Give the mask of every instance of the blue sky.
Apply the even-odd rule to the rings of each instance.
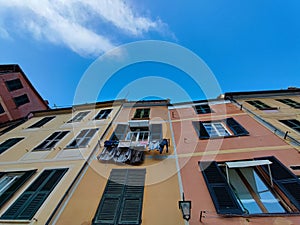
[[[56,106],[69,106],[73,104],[76,88],[85,72],[96,59],[110,50],[127,43],[144,40],[160,40],[175,43],[194,52],[204,61],[214,74],[220,86],[222,92],[284,89],[290,86],[300,87],[299,73],[300,69],[300,1],[296,0],[217,0],[213,1],[205,0],[173,1],[143,0],[131,0],[127,1],[119,0],[88,0],[84,1],[74,0],[59,1],[55,0],[14,0],[6,1],[2,0],[0,4],[0,64],[19,64],[43,98],[50,102],[50,107]],[[171,98],[173,102],[184,101],[189,99],[196,100],[205,98],[200,87],[182,71],[174,67],[157,63],[144,62],[127,67],[122,69],[112,76],[100,93],[97,100],[110,100],[118,97],[126,97],[133,101],[146,97],[142,90],[147,90],[147,95],[163,98]],[[159,77],[174,85],[156,85],[160,92],[150,92],[156,84],[145,82],[137,83],[138,88],[132,88],[131,92],[122,92],[125,86],[134,81],[153,76]],[[185,91],[188,97],[184,96],[176,89],[176,85]]]

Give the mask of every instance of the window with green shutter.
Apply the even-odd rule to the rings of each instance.
[[[227,118],[223,120],[209,121],[195,121],[194,120],[193,125],[200,139],[207,139],[212,138],[242,136],[249,135],[249,132],[234,119],[232,118]]]
[[[279,120],[280,122],[293,129],[297,131],[298,132],[300,132],[300,121],[299,121],[295,119],[290,119],[286,120]]]
[[[51,116],[49,117],[45,117],[40,120],[32,125],[27,128],[38,128],[42,126],[50,121],[55,118],[55,116]]]
[[[259,100],[248,100],[250,101],[245,101],[249,104],[260,110],[275,110],[278,108],[276,107],[272,107]]]
[[[291,99],[276,99],[276,100],[289,106],[297,109],[300,109],[300,103],[297,102]]]
[[[133,119],[149,119],[150,113],[150,108],[139,108],[141,109],[136,109]]]
[[[262,215],[275,214],[273,213],[281,214],[300,213],[300,180],[274,156],[262,157],[244,161],[225,162],[205,161],[199,162],[200,168],[217,212],[218,214],[231,215],[253,215],[258,214]]]
[[[24,139],[25,138],[13,138],[9,139],[5,141],[1,144],[0,145],[0,154],[2,153],[8,149],[16,144],[20,141]]]
[[[116,225],[137,225],[141,224],[142,212],[143,198],[145,178],[146,169],[113,169],[108,180],[103,194],[97,210],[92,223],[94,225],[101,225],[105,224]]]
[[[24,192],[3,214],[0,219],[7,220],[31,220],[50,194],[67,171],[67,168],[60,169],[52,169],[44,170],[39,176]]]
[[[98,120],[107,119],[108,115],[111,113],[112,109],[104,109],[106,110],[101,110],[96,116],[94,119],[94,120]]]
[[[36,171],[37,170],[31,170],[29,171],[24,171],[4,172],[0,172],[0,209],[14,194]]]

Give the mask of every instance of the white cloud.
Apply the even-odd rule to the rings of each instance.
[[[123,35],[138,37],[152,30],[163,32],[161,29],[165,26],[159,19],[155,20],[139,15],[125,0],[85,0],[83,1],[77,0],[10,0],[0,0],[0,38],[9,37],[14,33],[31,34],[35,40],[45,41],[66,46],[78,54],[85,56],[97,56],[102,53],[115,47],[116,43],[114,43],[117,38],[114,36]]]

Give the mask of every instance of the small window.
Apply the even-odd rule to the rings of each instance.
[[[16,90],[23,88],[23,86],[20,79],[13,79],[15,80],[10,80],[5,82],[7,87],[10,92]]]
[[[9,139],[5,141],[1,144],[0,145],[0,154],[1,154],[5,151],[13,146],[23,139],[25,138],[12,138],[10,139]]]
[[[292,129],[296,130],[296,131],[300,132],[300,121],[299,121],[295,119],[292,119],[288,120],[279,120],[279,121]]]
[[[89,142],[97,131],[97,129],[84,129],[86,130],[82,130],[77,136],[67,147],[68,148],[82,148],[87,147],[87,146]]]
[[[0,209],[15,193],[36,171],[37,170],[33,170],[29,171],[11,172],[0,172]]]
[[[59,132],[55,132],[51,135],[48,138],[35,148],[34,147],[34,151],[45,151],[49,150],[55,146],[69,131],[57,131]]]
[[[111,112],[113,110],[111,109],[104,109],[106,110],[101,110],[94,119],[97,120],[107,119],[107,118]]]
[[[104,191],[100,202],[98,208],[92,221],[92,225],[109,224],[122,224],[139,225],[141,224],[143,200],[145,180],[146,169],[113,169],[111,172]]]
[[[260,110],[277,110],[277,108],[275,107],[271,107],[268,105],[259,100],[255,100],[251,101],[245,101],[248,103]]]
[[[1,104],[0,102],[0,114],[4,113],[5,111],[2,105]]]
[[[195,111],[196,109],[197,114],[204,114],[211,113],[213,112],[208,104],[204,104],[200,105],[196,105],[195,107]]]
[[[3,214],[0,219],[7,220],[31,220],[46,200],[47,198],[62,178],[68,169],[63,168],[61,169],[52,169],[44,170],[40,175],[22,194]]]
[[[276,99],[276,100],[289,106],[297,109],[300,109],[300,103],[297,102],[293,100],[289,99]]]
[[[42,126],[50,121],[56,117],[54,116],[50,116],[52,117],[47,117],[43,118],[37,122],[27,128],[38,128]]]
[[[141,109],[136,109],[136,111],[134,115],[133,119],[149,119],[150,113],[150,108],[145,108]]]
[[[86,111],[84,112],[80,112],[74,117],[70,120],[69,119],[68,123],[79,122],[88,114],[90,113],[90,111]]]
[[[16,107],[18,107],[25,104],[30,102],[28,97],[27,94],[26,94],[13,98],[15,103]]]
[[[249,134],[249,132],[244,128],[235,120],[232,118],[228,118],[224,120],[212,121],[205,121],[193,122],[194,127],[200,139],[205,139],[222,137],[237,136],[244,136]]]
[[[203,176],[217,211],[219,214],[232,215],[244,215],[255,214],[290,213],[299,212],[300,208],[300,199],[298,194],[300,190],[300,181],[293,173],[278,160],[273,157],[264,157],[246,161],[226,162],[222,162],[218,163],[214,161],[203,161],[199,163]],[[231,166],[228,165],[232,162]]]

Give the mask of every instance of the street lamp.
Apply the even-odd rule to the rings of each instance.
[[[179,208],[181,211],[183,215],[183,218],[188,221],[190,219],[191,215],[191,201],[185,201],[184,196],[184,192],[182,195],[182,201],[177,202],[179,203]]]

